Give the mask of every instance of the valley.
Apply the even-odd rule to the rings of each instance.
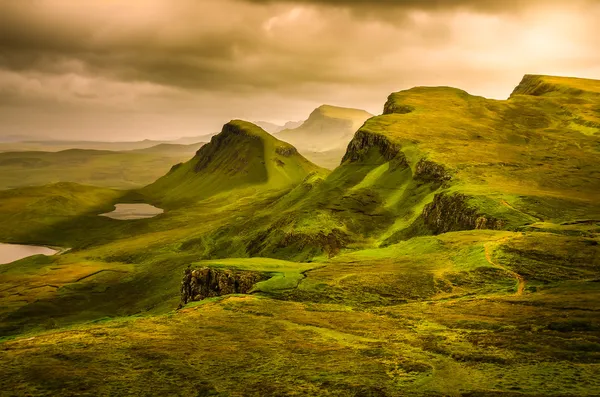
[[[76,148],[57,151],[24,151],[0,152],[0,189],[6,189],[31,186],[37,186],[61,182],[69,182],[120,189],[132,189],[142,187],[152,182],[167,172],[174,163],[187,159],[191,156],[201,147],[202,143],[186,145],[163,144],[134,150],[113,151],[105,150]]]
[[[0,243],[72,248],[56,256],[34,255],[0,266],[0,388],[16,395],[149,395],[244,396],[308,395],[313,396],[598,396],[600,388],[600,81],[526,74],[508,100],[491,100],[451,87],[418,87],[390,94],[378,117],[355,109],[321,106],[301,125],[272,134],[243,120],[232,120],[204,146],[174,152],[170,165],[154,178],[146,172],[130,186],[124,182],[96,183],[86,176],[22,187],[2,173],[6,190],[0,190]],[[50,168],[50,154],[17,155],[0,153],[0,167],[13,170]],[[127,168],[120,152],[113,161]],[[138,176],[151,167],[141,162]],[[157,148],[163,162],[166,148]],[[115,210],[124,216],[106,217]]]

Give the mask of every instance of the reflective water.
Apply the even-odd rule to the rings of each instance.
[[[100,216],[105,216],[113,219],[124,220],[129,220],[151,218],[156,216],[164,212],[164,210],[153,206],[149,204],[141,204],[116,204],[114,211],[108,213],[100,214]]]
[[[4,244],[0,243],[0,264],[5,264],[10,263],[23,258],[35,255],[43,254],[44,255],[53,255],[59,251],[47,247],[39,246],[22,245],[8,244]]]

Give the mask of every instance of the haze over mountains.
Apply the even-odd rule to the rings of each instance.
[[[283,130],[288,129],[296,128],[300,126],[305,121],[289,121],[282,125],[278,125],[270,122],[262,121],[258,121],[253,123],[271,134],[275,134]]]
[[[198,144],[208,142],[213,134],[208,134],[198,136],[184,137],[173,140],[154,140],[146,139],[139,141],[110,141],[106,142],[102,141],[83,140],[79,141],[61,140],[29,140],[22,137],[15,136],[15,140],[0,142],[0,152],[36,151],[53,152],[72,149],[97,150],[123,151],[149,148],[161,144],[182,145]]]
[[[322,105],[313,111],[305,121],[297,127],[285,128],[276,133],[277,137],[296,146],[302,154],[315,163],[325,168],[332,169],[339,165],[347,146],[356,130],[369,118],[373,115],[363,110],[326,105]]]

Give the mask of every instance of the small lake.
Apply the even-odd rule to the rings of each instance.
[[[58,251],[47,247],[39,246],[22,245],[10,244],[4,244],[0,243],[0,264],[7,264],[30,256],[37,255],[55,255]]]
[[[140,203],[136,204],[116,204],[114,211],[107,213],[101,214],[99,215],[119,220],[128,220],[141,219],[152,218],[164,212],[164,210],[153,206],[149,204],[143,204]]]

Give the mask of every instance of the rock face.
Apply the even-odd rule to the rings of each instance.
[[[443,183],[451,180],[452,178],[451,174],[446,170],[444,166],[431,161],[425,159],[421,159],[417,164],[415,170],[414,179],[419,180],[425,182]]]
[[[251,256],[264,256],[268,255],[278,257],[278,252],[287,250],[286,257],[309,252],[311,254],[306,257],[294,258],[304,260],[316,255],[327,254],[330,258],[338,254],[341,249],[346,247],[349,242],[349,238],[346,233],[338,229],[334,229],[328,232],[321,231],[316,234],[309,234],[293,231],[286,233],[283,232],[276,227],[272,227],[260,233],[252,240],[247,243],[246,253]]]
[[[282,156],[287,157],[297,153],[297,149],[294,147],[290,145],[291,146],[279,146],[275,149],[276,153]]]
[[[180,307],[191,301],[199,301],[209,297],[219,296],[238,293],[248,293],[257,282],[268,279],[268,276],[262,273],[247,271],[236,271],[228,269],[217,269],[205,267],[193,270],[189,268],[185,270],[183,279],[181,285],[181,300]]]
[[[383,135],[371,133],[359,130],[349,144],[345,155],[342,162],[356,162],[364,159],[370,148],[374,147],[377,148],[386,161],[390,161],[391,160],[401,153],[399,145],[395,144]]]
[[[454,231],[481,229],[492,229],[497,230],[502,228],[506,225],[504,221],[484,214],[480,214],[476,208],[470,207],[467,200],[467,196],[459,193],[449,194],[440,193],[435,195],[433,202],[425,206],[422,213],[424,224],[435,234],[439,234]]]
[[[407,114],[412,112],[415,110],[413,106],[399,104],[395,103],[390,97],[384,106],[384,109],[383,114]]]

